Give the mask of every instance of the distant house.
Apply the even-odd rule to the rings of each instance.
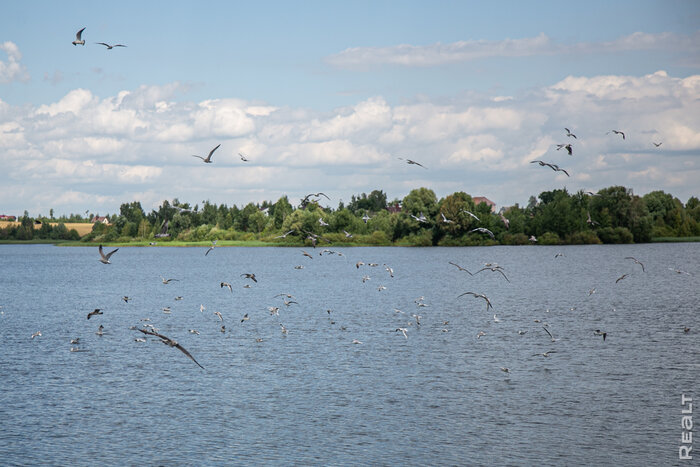
[[[486,203],[490,208],[492,212],[496,212],[496,206],[494,202],[485,197],[473,197],[472,199],[474,203],[475,207],[482,203]]]
[[[94,216],[91,220],[90,222],[93,223],[100,223],[108,225],[109,224],[109,220],[107,217],[99,216]]]
[[[390,213],[398,213],[402,211],[402,209],[399,203],[395,203],[395,204],[387,206],[386,210]]]
[[[4,215],[0,215],[0,221],[9,221],[13,222],[17,220],[15,216],[7,215],[2,214]]]

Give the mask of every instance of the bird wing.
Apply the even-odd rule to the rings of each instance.
[[[101,42],[99,42],[95,44],[103,45],[109,48],[113,47],[109,45],[109,44]]]
[[[210,151],[208,155],[206,160],[211,160],[211,158],[213,154],[220,146],[220,144],[219,144]]]
[[[192,157],[196,157],[201,159],[203,160],[207,160],[203,157],[198,155],[192,155]]]
[[[77,32],[76,34],[76,38],[79,42],[81,39],[82,32],[87,28],[83,28]]]
[[[553,335],[550,332],[547,328],[543,326],[543,328],[552,339],[554,339]]]
[[[112,47],[128,47],[125,45],[121,44],[117,44]]]
[[[108,259],[117,251],[118,251],[118,248],[110,252],[105,255],[105,258]]]

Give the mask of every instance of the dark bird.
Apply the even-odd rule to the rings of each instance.
[[[144,329],[137,329],[141,332],[148,335],[152,335],[160,338],[163,343],[167,345],[178,349],[194,362],[201,368],[204,369],[204,367],[196,361],[192,355],[182,346],[176,341],[156,332],[150,330]]]
[[[604,341],[605,341],[607,334],[607,333],[602,331],[598,329],[594,331],[594,335],[598,336],[602,336]]]
[[[564,148],[566,149],[569,155],[572,155],[572,145],[570,144],[557,144],[557,150]]]
[[[103,45],[107,47],[107,50],[110,50],[114,48],[115,47],[128,47],[125,45],[119,44],[111,45],[103,42],[99,42],[95,44]]]
[[[485,300],[487,305],[487,311],[489,308],[493,308],[490,301],[487,296],[478,293],[472,292],[467,292],[460,294],[457,298],[468,294],[473,296],[476,298],[481,298]]]
[[[131,300],[131,298],[127,296],[123,296],[125,297],[122,297],[122,300],[127,303],[128,303],[129,300]]]
[[[662,142],[656,143],[657,142],[652,142],[653,145],[658,148],[659,147],[662,145]]]
[[[226,282],[221,282],[220,285],[221,288],[226,287],[228,287],[230,291],[231,292],[232,292],[232,288],[231,284],[230,284]]]
[[[551,170],[564,172],[567,176],[569,176],[568,172],[566,170],[562,169],[557,165],[552,163],[548,163],[540,160],[535,160],[530,162],[531,163],[537,163],[541,166],[547,166],[553,169]]]
[[[79,45],[85,45],[85,40],[82,39],[82,34],[85,29],[85,27],[84,27],[76,33],[76,38],[72,43],[74,46]]]
[[[242,154],[243,153],[238,153],[238,154],[240,158],[243,162],[247,162],[248,161],[247,157]]]
[[[615,134],[618,134],[622,136],[623,140],[625,140],[626,139],[625,134],[624,132],[617,130],[612,130],[608,132],[605,134],[609,134],[611,132]]]
[[[94,309],[94,311],[88,313],[87,316],[88,321],[92,316],[97,315],[101,315],[104,313],[100,310],[102,309],[96,308],[98,309]]]
[[[313,257],[309,254],[306,252],[302,250],[302,251],[303,256],[310,257],[308,258],[313,259]]]
[[[118,251],[118,248],[112,251],[107,254],[104,254],[102,245],[100,245],[99,248],[99,253],[101,257],[99,261],[103,263],[104,264],[111,264],[109,260],[110,257],[117,251]]]
[[[245,277],[250,279],[257,283],[257,280],[254,273],[244,273],[240,275],[243,277]]]
[[[571,131],[567,128],[565,128],[565,129],[567,133],[567,137],[572,137],[576,139],[577,139],[576,135],[570,132]]]
[[[475,272],[474,274],[478,274],[480,272],[485,270],[489,270],[493,272],[497,272],[501,273],[504,278],[509,282],[510,282],[508,278],[506,276],[503,271],[503,268],[499,266],[487,266]]]
[[[629,275],[627,274],[623,274],[623,275],[616,279],[615,283],[617,283],[622,280],[626,278]]]
[[[217,241],[213,239],[212,244],[207,250],[205,253],[205,257],[206,256],[216,247]]]
[[[629,259],[634,261],[635,263],[640,265],[643,271],[644,272],[645,272],[645,268],[643,263],[636,259],[636,258],[629,256],[630,257],[625,257],[625,259]]]
[[[404,159],[400,157],[397,158],[400,160],[405,160],[407,164],[412,165],[416,165],[426,169],[423,165],[417,162],[410,159]]]
[[[552,342],[556,342],[556,340],[549,330],[544,326],[543,327],[543,328],[550,337]]]
[[[330,199],[326,194],[322,192],[317,192],[319,193],[311,193],[306,195],[301,201],[300,205],[303,210],[306,207],[309,202],[309,198],[314,197],[318,199],[314,200],[316,203],[321,196],[326,197],[329,201]]]
[[[204,163],[212,163],[211,159],[213,154],[220,146],[220,144],[219,144],[211,150],[206,158],[202,157],[198,155],[193,155],[193,157],[196,157],[202,159]]]

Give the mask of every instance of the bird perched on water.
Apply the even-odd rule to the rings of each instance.
[[[473,296],[476,298],[481,298],[485,300],[487,305],[487,311],[489,308],[493,308],[490,301],[488,297],[482,294],[477,293],[473,292],[466,292],[461,294],[456,298],[458,298],[468,294]]]
[[[406,159],[399,157],[397,158],[400,160],[405,160],[407,164],[412,165],[416,165],[424,168],[425,169],[427,168],[423,166],[423,165],[417,162],[410,159]]]
[[[568,128],[565,128],[565,129],[567,133],[566,137],[572,137],[576,139],[577,139],[576,135],[572,133],[571,132]]]
[[[220,144],[219,144],[211,150],[206,158],[203,157],[198,155],[192,155],[192,157],[196,157],[202,159],[204,163],[212,163],[212,161],[211,159],[213,154],[220,146]]]
[[[104,314],[103,313],[99,308],[96,309],[94,309],[94,311],[88,313],[87,316],[88,321],[92,316]]]
[[[81,29],[76,33],[76,38],[72,43],[74,46],[79,45],[85,45],[85,40],[82,39],[82,34],[83,32],[86,28],[85,27]]]
[[[148,335],[152,335],[160,338],[163,343],[171,347],[177,348],[200,367],[200,368],[204,369],[204,367],[196,361],[194,357],[182,346],[176,341],[163,335],[153,331],[145,329],[137,329],[141,332]]]
[[[564,148],[566,149],[569,155],[572,155],[572,145],[570,144],[557,144],[557,150]]]
[[[99,249],[98,250],[101,257],[101,258],[98,260],[104,264],[111,264],[109,260],[112,255],[117,251],[118,251],[118,248],[106,254],[104,253],[102,245],[99,245]]]
[[[103,42],[99,42],[95,44],[103,45],[107,47],[107,50],[110,50],[114,48],[115,47],[127,47],[126,45],[120,44],[111,45]]]
[[[629,256],[624,258],[626,259],[630,259],[634,261],[635,263],[640,265],[643,271],[644,272],[645,272],[645,268],[643,263],[633,257]]]

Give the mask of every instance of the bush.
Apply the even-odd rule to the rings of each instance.
[[[580,232],[576,232],[566,237],[566,244],[602,244],[595,232],[591,231],[582,231]]]
[[[607,227],[597,231],[597,234],[601,241],[606,244],[618,244],[633,243],[633,236],[631,232],[627,228],[623,227],[617,227],[613,228]]]
[[[501,237],[501,244],[506,245],[525,245],[529,244],[529,237],[522,233],[517,233],[513,234],[509,233],[504,233]],[[552,234],[555,236],[557,234]]]

